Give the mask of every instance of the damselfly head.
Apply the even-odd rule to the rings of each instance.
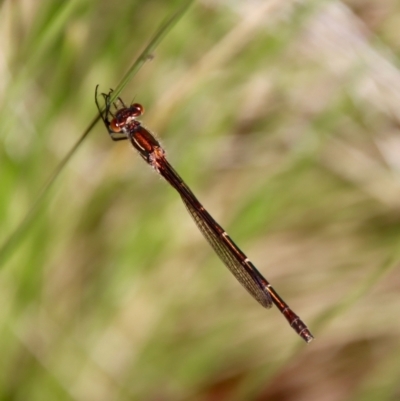
[[[134,125],[138,124],[135,119],[140,116],[144,113],[144,109],[142,105],[138,103],[134,103],[129,107],[122,108],[117,111],[114,118],[110,121],[109,126],[112,131],[116,133],[121,132],[124,128],[129,126],[133,124]]]

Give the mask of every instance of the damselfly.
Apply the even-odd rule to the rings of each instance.
[[[108,94],[102,93],[105,104],[104,111],[98,102],[97,85],[95,93],[95,101],[101,117],[110,135],[111,139],[115,141],[124,140],[129,140],[133,146],[144,160],[156,171],[179,193],[188,211],[201,232],[223,262],[237,279],[255,299],[265,308],[269,308],[274,304],[284,316],[292,327],[307,343],[312,341],[313,337],[306,325],[292,310],[278,294],[224,230],[205,209],[182,179],[169,163],[166,158],[164,149],[150,131],[145,128],[137,118],[143,114],[144,110],[142,105],[135,103],[128,106],[119,98],[112,104],[111,99],[112,89]],[[113,104],[116,111],[110,111]]]

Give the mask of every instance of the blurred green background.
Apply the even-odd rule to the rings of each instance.
[[[317,339],[307,346],[288,325],[276,308],[266,312],[246,293],[220,261],[198,231],[177,194],[140,159],[126,142],[112,143],[101,123],[95,126],[42,202],[33,223],[25,227],[0,262],[0,400],[68,400],[91,401],[130,400],[275,400],[279,401],[400,400],[400,251],[400,74],[398,69],[400,46],[400,5],[394,1],[201,1],[196,2],[170,31],[149,60],[121,94],[127,103],[134,99],[147,109],[142,123],[154,131],[166,149],[169,160],[208,209],[309,327]],[[94,89],[98,83],[103,91],[115,86],[164,20],[182,6],[183,1],[27,0],[0,2],[0,241],[5,243],[27,213],[42,187],[95,116]]]

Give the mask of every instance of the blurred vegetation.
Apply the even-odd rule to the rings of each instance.
[[[113,143],[100,123],[91,131],[41,202],[34,219],[18,236],[1,259],[0,280],[0,398],[6,400],[297,400],[367,400],[392,401],[400,399],[399,291],[400,287],[400,143],[399,134],[400,74],[398,70],[400,5],[393,1],[217,1],[196,1],[173,27],[121,94],[127,103],[134,98],[147,109],[142,122],[157,134],[168,152],[169,160],[204,204],[311,329],[317,340],[306,346],[275,309],[264,311],[237,283],[200,235],[177,194],[146,166],[126,143]],[[94,90],[97,83],[103,91],[116,86],[165,20],[179,10],[184,1],[5,1],[0,3],[0,219],[0,243],[6,244],[57,167],[95,117]]]

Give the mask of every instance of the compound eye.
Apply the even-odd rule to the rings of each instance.
[[[121,132],[121,128],[118,123],[116,119],[115,118],[110,122],[109,126],[112,131],[116,133]]]
[[[137,103],[135,103],[131,105],[130,108],[134,117],[136,117],[141,116],[144,112],[144,108],[141,104]]]

